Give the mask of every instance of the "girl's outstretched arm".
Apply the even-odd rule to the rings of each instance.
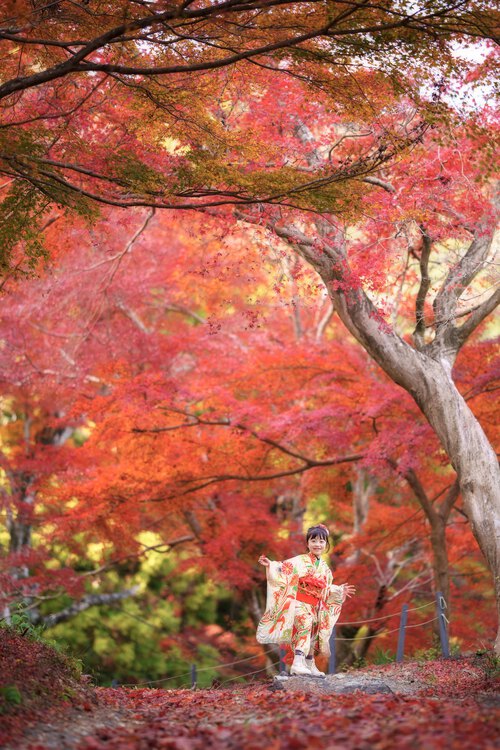
[[[258,562],[262,565],[267,568],[270,564],[271,562],[266,556],[262,555],[261,555],[258,560]]]

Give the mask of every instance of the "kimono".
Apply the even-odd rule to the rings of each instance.
[[[271,562],[267,569],[267,595],[266,610],[258,626],[256,638],[259,643],[269,643],[290,644],[293,649],[300,649],[306,654],[315,652],[325,656],[330,656],[329,640],[334,625],[340,614],[342,605],[346,598],[344,586],[334,585],[332,574],[327,564],[322,560],[318,561],[315,555],[306,553],[281,562]],[[299,589],[302,594],[302,600],[304,591],[314,594],[314,599],[309,598],[312,603],[297,600]]]

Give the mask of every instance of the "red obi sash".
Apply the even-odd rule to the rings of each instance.
[[[325,579],[316,578],[310,574],[303,577],[299,578],[297,595],[296,596],[297,601],[307,603],[316,606],[320,603],[323,591],[326,585]]]
[[[297,592],[296,599],[297,601],[310,604],[313,606],[318,606],[321,600],[318,598],[299,589]]]

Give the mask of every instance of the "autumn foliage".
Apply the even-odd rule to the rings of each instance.
[[[338,583],[348,580],[359,589],[339,625],[339,654],[346,665],[393,655],[401,605],[413,608],[406,649],[412,653],[432,648],[436,636],[435,593],[442,590],[448,600],[452,646],[465,652],[491,644],[495,627],[492,554],[471,514],[463,470],[423,413],[428,402],[393,365],[378,367],[375,342],[384,337],[429,366],[446,361],[446,382],[463,401],[491,452],[499,446],[494,394],[498,375],[492,289],[497,279],[492,242],[496,213],[492,166],[499,123],[492,106],[459,100],[457,92],[493,79],[489,3],[430,4],[406,18],[398,5],[350,7],[336,3],[156,3],[154,14],[146,3],[101,3],[8,3],[1,13],[2,60],[0,154],[0,244],[2,253],[0,479],[2,517],[0,587],[2,612],[21,600],[34,621],[54,627],[78,615],[89,630],[85,644],[76,630],[63,636],[104,659],[103,679],[136,680],[160,666],[137,667],[133,649],[120,667],[107,645],[125,653],[128,625],[105,622],[106,638],[86,610],[137,598],[129,617],[152,628],[165,667],[177,675],[186,661],[244,654],[265,661],[252,636],[264,603],[263,577],[255,562],[261,553],[280,559],[302,551],[302,527],[311,520],[329,523],[334,541],[330,559]],[[452,44],[456,38],[484,38],[483,62],[471,72]],[[370,309],[362,324],[355,314]]]
[[[48,230],[61,255],[50,274],[19,286],[4,304],[6,416],[3,428],[13,477],[30,476],[29,491],[37,493],[37,504],[28,507],[20,494],[16,511],[37,529],[38,545],[14,550],[6,562],[13,570],[27,566],[31,574],[10,584],[12,593],[63,589],[78,599],[94,575],[106,592],[106,571],[146,553],[140,534],[149,531],[160,551],[184,545],[191,555],[178,563],[180,571],[193,564],[246,601],[252,591],[262,591],[262,577],[255,560],[262,552],[281,558],[302,550],[302,518],[320,517],[332,525],[336,541],[332,559],[338,581],[350,580],[359,588],[343,619],[348,622],[380,617],[371,636],[385,632],[378,650],[394,650],[402,602],[427,606],[415,612],[411,624],[432,621],[434,580],[428,526],[408,478],[412,472],[430,498],[440,497],[454,484],[446,457],[415,405],[381,373],[339,325],[314,275],[271,238],[264,227],[229,227],[226,218],[192,216],[188,222],[148,210],[135,214],[108,214],[88,232],[83,223],[55,224]],[[453,512],[447,532],[452,579],[453,638],[465,651],[490,638],[494,625],[488,578],[463,515]],[[487,337],[472,343],[457,365],[457,378],[494,442],[498,439],[494,417],[495,344]],[[371,274],[374,288],[387,295],[401,240],[377,239],[374,220],[367,220],[364,237],[353,239],[353,257],[361,274],[372,239],[381,247],[379,275]],[[459,177],[431,153],[423,179],[436,181],[448,200],[463,198]],[[411,319],[410,294],[418,282],[413,266],[406,271],[404,292],[395,303],[388,295],[384,314],[404,329]],[[398,211],[407,194],[411,213],[416,175],[401,163],[391,179],[401,180]],[[431,647],[432,623],[408,631],[408,650]],[[397,210],[391,193],[380,196],[378,210],[389,226]],[[89,545],[101,545],[102,551],[82,576],[78,567]],[[441,217],[432,232],[450,233],[450,222]],[[360,628],[345,626],[340,635],[353,639]],[[57,566],[51,560],[55,547],[66,549]],[[439,176],[446,169],[451,173],[445,186]],[[365,494],[366,510],[356,508]]]

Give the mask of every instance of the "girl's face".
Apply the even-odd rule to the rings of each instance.
[[[323,539],[318,536],[312,536],[308,541],[307,545],[309,551],[318,557],[324,553],[327,545],[327,540]]]

